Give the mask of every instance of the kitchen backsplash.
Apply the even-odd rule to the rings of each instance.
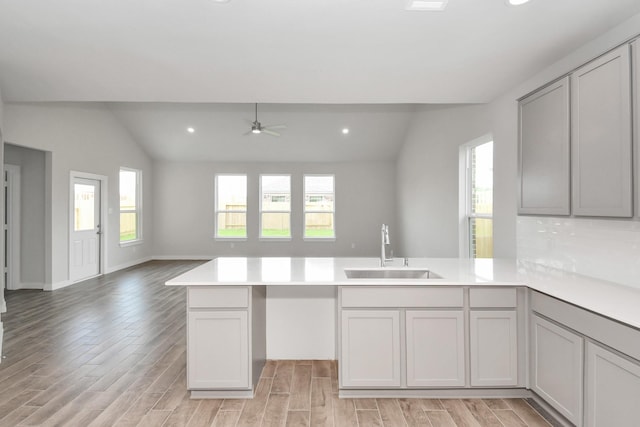
[[[640,288],[640,222],[633,220],[618,220],[519,216],[517,223],[517,255],[519,259],[535,262],[543,265]]]

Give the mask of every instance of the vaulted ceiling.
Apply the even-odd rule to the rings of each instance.
[[[413,104],[482,103],[490,101],[588,41],[640,11],[639,0],[534,0],[520,7],[508,6],[505,0],[450,0],[444,12],[405,11],[406,0],[232,0],[225,4],[210,0],[56,0],[0,0],[0,88],[5,102],[104,102],[154,158],[188,160],[213,157],[223,160],[289,160],[373,158],[393,158],[411,117]],[[248,128],[255,102],[263,104],[262,124],[286,123],[288,128],[277,142],[262,134],[259,140],[242,135]],[[358,130],[346,138],[338,132],[345,125]],[[267,149],[247,145],[248,141],[271,142]],[[185,135],[185,126],[197,127],[195,134]]]

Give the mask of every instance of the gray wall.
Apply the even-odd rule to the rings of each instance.
[[[4,154],[5,158],[5,164],[18,165],[21,169],[20,196],[20,263],[20,282],[22,287],[43,289],[46,275],[45,244],[46,239],[45,230],[45,178],[45,151],[30,149],[9,144],[5,144]]]
[[[397,162],[398,200],[398,222],[400,226],[403,252],[413,257],[457,257],[459,253],[458,244],[459,214],[459,154],[460,146],[491,132],[486,106],[442,106],[440,107],[422,107],[416,112]]]
[[[143,171],[143,206],[151,206],[152,163],[149,157],[109,111],[100,105],[54,103],[50,104],[5,104],[5,140],[13,144],[51,152],[50,158],[51,182],[47,183],[51,193],[51,218],[47,220],[50,230],[51,264],[47,284],[54,288],[68,283],[70,172],[77,171],[106,176],[108,180],[107,194],[110,211],[106,220],[106,239],[107,249],[106,272],[147,260],[152,254],[151,238],[146,239],[141,245],[119,247],[119,190],[118,186],[119,168],[123,166],[139,169]],[[152,225],[152,209],[144,209],[143,218],[144,236],[153,236]]]
[[[197,163],[158,162],[154,164],[154,239],[155,255],[169,258],[176,257],[252,256],[379,256],[380,224],[385,223],[390,225],[392,237],[396,226],[395,213],[395,166],[393,161],[385,162],[339,163]],[[257,226],[248,231],[249,237],[245,242],[214,241],[214,178],[216,173],[248,173],[249,201],[248,224],[258,224],[258,182],[260,173],[280,173],[292,175],[292,240],[284,242],[259,241]],[[304,174],[335,174],[336,198],[336,240],[332,242],[322,241],[309,242],[302,239],[302,181]]]

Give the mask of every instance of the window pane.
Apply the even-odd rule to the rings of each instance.
[[[119,185],[120,195],[120,210],[135,210],[137,203],[136,193],[137,181],[137,173],[134,171],[124,170],[120,170],[119,180],[120,179]]]
[[[290,213],[262,213],[262,224],[261,237],[291,237],[290,224]]]
[[[470,244],[471,250],[471,258],[493,258],[493,240],[492,219],[484,218],[470,218],[470,232],[471,240]]]
[[[280,176],[261,176],[261,190],[262,194],[261,199],[262,207],[262,211],[290,211],[291,205],[290,176]]]
[[[137,212],[120,212],[120,241],[124,242],[138,239],[137,238]]]
[[[246,226],[246,213],[234,212],[223,212],[217,214],[217,228],[216,237],[247,237]]]
[[[246,211],[247,207],[247,179],[246,175],[219,175],[217,178],[217,211]]]
[[[329,238],[335,236],[334,229],[334,217],[333,213],[305,213],[305,228],[304,237],[310,237]]]
[[[95,218],[95,187],[91,185],[78,184],[74,184],[74,231],[81,231],[96,229]]]
[[[471,180],[471,214],[492,214],[493,190],[493,142],[489,142],[478,146],[472,149],[471,154],[471,169],[472,173]]]
[[[305,211],[322,211],[333,212],[335,207],[334,204],[334,176],[305,176]]]

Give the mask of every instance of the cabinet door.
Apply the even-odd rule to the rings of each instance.
[[[573,211],[575,215],[593,216],[632,217],[632,135],[631,112],[631,80],[629,46],[625,45],[605,55],[575,71],[571,76],[572,122],[572,181]]]
[[[570,169],[569,151],[570,147],[569,106],[569,78],[566,77],[521,100],[519,104],[519,214],[533,214],[566,215],[570,213]]]
[[[400,325],[399,310],[343,310],[341,317],[341,356],[340,360],[341,386],[346,387],[400,387]]]
[[[464,315],[462,310],[450,311],[442,311],[438,310],[428,311],[406,311],[407,381],[407,387],[456,387],[465,385]]]
[[[518,359],[517,354],[517,317],[515,311],[470,311],[470,342],[471,386],[517,386]]]
[[[585,424],[590,427],[602,426],[633,427],[640,426],[640,365],[623,358],[592,343],[587,343],[586,393]]]
[[[240,388],[247,389],[251,387],[249,380],[248,320],[248,312],[244,311],[188,311],[188,346],[187,355],[188,389],[217,389]]]
[[[570,421],[578,426],[582,426],[583,374],[583,339],[569,331],[534,315],[532,329],[532,380],[531,388]]]

